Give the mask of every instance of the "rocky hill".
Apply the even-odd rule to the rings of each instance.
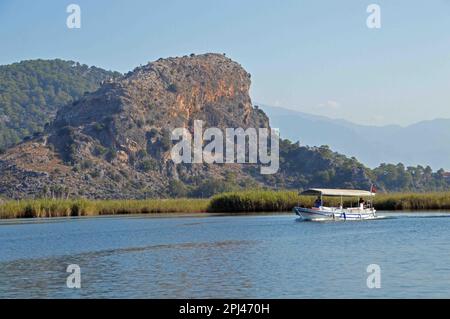
[[[60,108],[54,121],[45,127],[44,132],[9,149],[0,158],[0,195],[11,198],[38,197],[48,196],[59,197],[118,198],[134,198],[180,196],[208,196],[229,188],[263,186],[274,188],[298,188],[314,186],[319,182],[332,186],[361,187],[368,188],[371,183],[368,170],[355,160],[332,152],[327,148],[307,148],[285,141],[281,142],[281,169],[277,175],[260,175],[257,165],[241,164],[185,164],[175,165],[170,158],[171,141],[170,132],[175,128],[184,127],[192,131],[195,120],[203,120],[206,127],[258,128],[269,127],[269,121],[264,112],[253,106],[249,95],[251,77],[239,64],[220,54],[205,54],[158,60],[138,68],[122,77],[105,82],[98,90]]]
[[[121,76],[116,72],[106,71],[100,68],[87,66],[71,61],[58,60],[31,60],[13,64],[0,66],[0,149],[4,149],[35,133],[43,130],[45,124],[51,121],[59,108],[68,103],[78,99],[86,92],[92,92],[99,88],[102,81]]]

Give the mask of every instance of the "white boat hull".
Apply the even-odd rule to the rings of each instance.
[[[328,208],[311,208],[295,207],[293,209],[297,216],[307,221],[336,221],[359,220],[368,220],[376,218],[376,210],[372,208],[368,209],[350,209]]]

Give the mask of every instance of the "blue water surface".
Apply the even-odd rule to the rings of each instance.
[[[5,221],[0,222],[0,298],[387,298],[419,298],[450,297],[450,214],[444,213],[379,213],[387,217],[378,220],[358,222],[299,222],[293,214],[274,214],[250,216],[196,216],[156,217],[144,216]],[[65,283],[69,275],[66,271],[69,264],[78,264],[81,270],[81,289],[69,289]],[[370,289],[367,284],[367,267],[373,264],[380,266],[381,289]]]

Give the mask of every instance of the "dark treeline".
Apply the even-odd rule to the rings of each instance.
[[[372,171],[376,184],[384,190],[392,192],[408,192],[417,191],[421,192],[442,191],[450,190],[450,176],[442,169],[441,169],[434,173],[430,166],[425,167],[421,166],[413,167],[406,167],[400,163],[396,165],[390,164],[382,164],[373,170]]]

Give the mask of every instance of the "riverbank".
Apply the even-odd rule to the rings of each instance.
[[[299,196],[296,191],[247,191],[241,192],[221,194],[208,199],[168,199],[128,200],[56,200],[48,199],[9,201],[0,202],[0,219],[29,218],[72,217],[79,216],[127,215],[136,214],[192,213],[243,213],[266,212],[289,212],[295,205],[312,206],[315,198],[311,197]],[[404,210],[450,210],[450,191],[440,193],[404,193],[380,194],[375,197],[374,204],[377,210],[399,211]],[[340,198],[325,198],[325,205],[330,206],[338,206]],[[344,206],[356,206],[356,200],[352,201],[346,200]]]

